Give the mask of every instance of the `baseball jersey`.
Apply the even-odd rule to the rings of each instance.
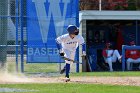
[[[113,54],[114,50],[110,49],[112,50],[106,49],[104,49],[102,53],[103,56],[106,57],[111,57]]]
[[[126,50],[126,58],[130,58],[135,59],[140,58],[140,51],[136,50]]]
[[[70,51],[76,51],[76,48],[79,46],[77,45],[81,45],[84,44],[84,40],[82,36],[80,35],[76,35],[73,39],[68,35],[70,34],[65,34],[61,36],[60,36],[56,39],[58,43],[61,43],[63,49],[66,49]]]

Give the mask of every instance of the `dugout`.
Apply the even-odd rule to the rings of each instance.
[[[140,45],[140,12],[136,11],[93,11],[89,10],[87,11],[80,11],[79,17],[80,27],[80,34],[84,36],[87,46],[87,51],[88,59],[86,64],[83,64],[83,71],[104,71],[108,70],[108,64],[105,64],[104,60],[102,56],[102,51],[105,46],[106,41],[107,42],[111,42],[113,44],[114,48],[118,49],[121,54],[121,46],[124,45],[128,45],[131,40],[135,41],[137,45]],[[120,63],[116,62],[117,63],[113,63],[113,66],[114,70],[122,70],[122,67]],[[80,59],[81,61],[83,60],[81,59]],[[81,55],[81,50],[80,53]]]

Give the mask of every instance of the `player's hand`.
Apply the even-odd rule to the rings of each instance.
[[[64,56],[66,54],[61,50],[59,50],[59,54],[60,56]]]
[[[60,56],[64,56],[64,53],[63,52],[58,54],[60,54]]]

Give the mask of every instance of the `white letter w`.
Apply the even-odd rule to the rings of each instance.
[[[31,1],[35,3],[35,6],[36,10],[39,23],[40,30],[42,37],[43,43],[47,43],[48,31],[50,29],[49,26],[50,26],[50,22],[51,16],[53,17],[54,21],[54,22],[56,33],[57,36],[61,35],[63,31],[63,28],[65,21],[66,12],[68,3],[70,3],[70,0],[48,0],[49,4],[50,3],[48,11],[48,15],[47,15],[45,7],[46,0],[33,0]],[[61,14],[60,5],[60,1],[62,4],[62,2],[64,3],[63,14]]]

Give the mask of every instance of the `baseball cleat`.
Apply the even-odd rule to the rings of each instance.
[[[70,80],[71,79],[66,77],[65,80],[65,82],[69,82]]]
[[[64,73],[66,69],[64,67],[60,72],[60,74],[63,74]]]

